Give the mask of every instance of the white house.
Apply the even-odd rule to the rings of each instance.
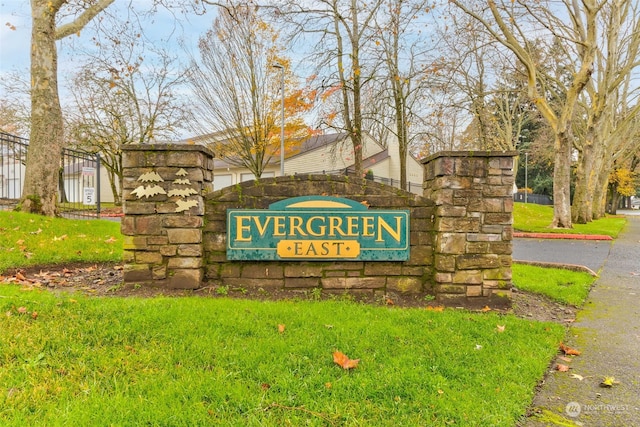
[[[344,133],[331,134],[312,136],[301,143],[297,148],[286,154],[284,166],[284,175],[307,174],[338,174],[353,173],[354,167],[353,147],[349,137]],[[367,134],[363,134],[363,169],[373,174],[375,181],[398,187],[400,183],[400,162],[396,138],[389,139],[387,148]],[[216,190],[242,182],[255,179],[255,177],[248,169],[230,164],[221,159],[215,159],[214,164],[214,186]],[[420,161],[408,154],[407,159],[407,189],[418,194],[422,193],[423,170]],[[280,157],[275,155],[266,166],[261,178],[266,178],[280,176]],[[201,143],[207,139],[203,137],[188,140]]]

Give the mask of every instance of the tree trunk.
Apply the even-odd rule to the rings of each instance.
[[[64,183],[64,169],[65,168],[61,167],[58,170],[58,187],[60,195],[59,200],[60,198],[60,203],[67,203],[69,202],[68,198],[66,194],[66,191]]]
[[[554,185],[553,189],[554,203],[554,219],[552,225],[553,228],[572,228],[571,213],[570,190],[571,154],[572,144],[567,132],[556,133],[556,153],[554,165]]]
[[[51,216],[56,214],[58,171],[61,161],[61,150],[63,143],[63,121],[57,86],[57,54],[55,40],[55,15],[44,0],[32,0],[32,27],[31,70],[31,119],[30,146],[28,151],[25,178],[21,202],[21,210],[28,212]]]
[[[619,200],[620,196],[615,187],[611,187],[611,203],[609,211],[610,214],[615,215],[617,214],[617,209],[619,202]]]
[[[600,171],[603,167],[603,153],[602,144],[597,138],[595,128],[591,125],[587,131],[584,144],[581,155],[578,160],[578,169],[576,173],[576,180],[572,211],[572,218],[574,223],[585,224],[593,220],[594,203],[600,202],[596,197],[596,193],[599,183]]]
[[[113,170],[109,170],[108,173],[109,182],[111,189],[114,201],[115,206],[119,206],[121,205],[120,196],[117,189],[116,180],[120,181],[120,177],[116,175],[116,174]]]
[[[594,193],[593,210],[593,219],[599,219],[604,217],[606,212],[608,181],[609,173],[607,168],[602,168],[600,171],[598,176]]]

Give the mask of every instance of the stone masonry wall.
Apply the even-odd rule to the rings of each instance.
[[[434,290],[439,300],[446,304],[481,305],[498,306],[501,298],[508,304],[511,288],[513,186],[514,182],[513,163],[515,152],[443,152],[425,159],[424,196],[436,203],[434,228],[437,230],[434,243]]]
[[[443,152],[424,160],[424,195],[420,196],[364,179],[329,175],[288,176],[246,182],[213,192],[213,154],[202,146],[159,144],[126,146],[123,153],[123,193],[125,215],[122,222],[122,232],[125,236],[124,279],[126,283],[177,288],[195,289],[207,285],[235,288],[290,289],[319,289],[323,292],[366,292],[383,295],[398,292],[433,294],[442,304],[472,306],[501,306],[510,302],[511,282],[513,161],[515,152]],[[410,260],[404,261],[228,261],[226,255],[227,208],[266,209],[274,202],[305,195],[344,197],[367,205],[371,209],[410,209]]]
[[[124,217],[120,226],[124,237],[124,282],[146,285],[195,289],[201,286],[204,275],[204,255],[202,233],[204,213],[204,194],[213,190],[213,154],[203,146],[159,144],[155,145],[132,145],[123,147],[123,183]]]
[[[298,175],[265,179],[244,183],[223,189],[206,197],[206,223],[204,231],[204,245],[206,260],[205,280],[212,286],[227,286],[231,288],[294,289],[318,288],[325,292],[370,292],[382,295],[394,292],[431,293],[433,232],[431,219],[434,212],[434,203],[417,195],[367,180],[341,176]],[[227,208],[254,209],[267,209],[270,204],[284,199],[305,195],[324,195],[348,198],[368,205],[370,210],[381,209],[410,209],[410,259],[405,262],[363,261],[227,261],[226,253]]]

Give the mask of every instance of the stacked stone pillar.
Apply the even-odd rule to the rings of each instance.
[[[424,162],[425,169],[424,196],[434,201],[436,205],[434,224],[434,290],[438,300],[448,305],[459,304],[467,307],[488,305],[493,307],[510,301],[511,288],[513,187],[514,183],[514,173],[513,168],[516,152],[442,152],[427,158]]]
[[[124,216],[121,227],[124,237],[124,283],[188,289],[195,289],[201,286],[204,275],[203,229],[204,225],[204,195],[213,190],[213,153],[204,147],[195,145],[163,144],[126,146],[123,150],[123,190]]]

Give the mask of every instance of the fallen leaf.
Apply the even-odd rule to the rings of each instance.
[[[572,360],[573,359],[564,356],[560,356],[557,358],[566,362],[571,362]]]
[[[261,385],[261,389],[264,391],[266,391],[270,389],[271,388],[270,384],[266,383],[262,383]]]
[[[600,384],[601,387],[610,388],[619,383],[620,382],[616,381],[614,377],[612,377],[606,376],[608,377],[604,377],[603,381]]]
[[[353,369],[357,367],[360,359],[349,359],[347,355],[339,351],[335,351],[333,354],[333,358],[334,362],[346,370]]]
[[[30,234],[32,234],[36,235],[41,233],[42,231],[42,230],[40,227],[38,230],[30,232]]]
[[[487,312],[493,310],[488,306],[483,307],[481,310],[483,312]]]
[[[502,333],[505,331],[506,327],[506,325],[496,325],[497,329],[497,332]]]
[[[24,257],[28,259],[30,259],[34,254],[30,252],[24,252]]]
[[[31,316],[34,320],[37,319],[38,315],[39,314],[35,311],[31,313]]]
[[[475,350],[480,350],[482,349],[482,345],[476,344],[475,346]]]
[[[325,388],[330,389],[332,387],[332,383],[330,382],[326,382],[325,384]]]
[[[15,275],[16,280],[25,281],[27,280],[25,276],[20,272],[17,272]]]
[[[20,246],[24,244],[24,240],[22,239],[19,240],[15,242],[15,243]]]
[[[22,306],[17,309],[18,313],[19,313],[23,314],[27,312],[27,308],[23,306]]]
[[[427,306],[426,309],[427,310],[429,311],[440,312],[444,311],[444,306]]]
[[[394,301],[392,299],[388,298],[385,299],[385,304],[388,305],[394,305]]]
[[[67,239],[68,236],[66,234],[59,237],[55,236],[54,236],[53,240],[56,241],[62,241],[66,239]]]
[[[568,365],[561,364],[557,364],[555,369],[561,372],[568,372],[570,368]]]
[[[581,352],[575,349],[571,348],[567,346],[562,343],[560,343],[560,350],[563,351],[565,355],[573,355],[577,356],[581,354]]]
[[[278,324],[278,331],[281,335],[282,334],[285,332],[285,325],[283,324]]]
[[[571,377],[579,380],[580,381],[581,381],[585,378],[583,376],[576,374],[571,374]]]

